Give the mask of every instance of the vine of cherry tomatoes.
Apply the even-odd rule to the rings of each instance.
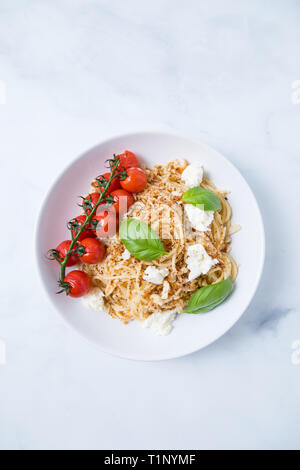
[[[147,184],[147,176],[145,171],[139,167],[139,162],[137,156],[133,153],[127,150],[125,152],[115,157],[120,161],[116,163],[119,173],[126,168],[126,174],[122,174],[122,180],[115,177],[110,173],[105,173],[100,177],[102,186],[99,186],[98,191],[92,192],[85,197],[82,202],[83,214],[76,217],[69,222],[68,226],[71,231],[73,239],[86,222],[87,217],[89,216],[97,204],[101,195],[105,192],[105,201],[99,203],[96,213],[85,227],[83,231],[78,238],[77,242],[70,253],[71,240],[66,240],[60,243],[55,250],[50,250],[48,258],[57,260],[60,264],[64,262],[66,256],[68,256],[66,266],[69,267],[73,266],[80,261],[87,264],[96,264],[100,262],[104,259],[106,250],[105,246],[99,238],[107,238],[113,236],[117,233],[119,225],[119,217],[126,213],[133,204],[135,200],[133,194],[143,191]],[[89,293],[92,286],[92,282],[89,276],[81,270],[74,270],[67,274],[63,280],[63,290],[71,297],[81,297]],[[112,180],[108,188],[105,189],[105,181],[109,182],[110,178]]]

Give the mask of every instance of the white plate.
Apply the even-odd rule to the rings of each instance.
[[[220,337],[232,327],[245,311],[254,295],[261,277],[265,253],[265,240],[262,218],[254,195],[246,182],[239,172],[226,158],[207,146],[178,136],[158,133],[140,133],[113,138],[104,142],[75,160],[59,177],[49,192],[43,204],[38,222],[36,243],[38,266],[47,294],[64,319],[82,335],[104,351],[121,357],[138,360],[160,360],[174,358],[191,353],[208,345]],[[104,170],[104,162],[114,154],[120,153],[126,149],[131,150],[137,154],[141,161],[151,167],[156,164],[163,164],[174,158],[186,158],[190,163],[197,162],[203,163],[207,174],[219,188],[231,190],[230,200],[233,210],[233,222],[242,225],[242,231],[233,236],[232,253],[240,268],[239,274],[233,294],[225,303],[206,315],[182,315],[175,321],[173,333],[166,337],[155,337],[150,330],[141,328],[136,321],[126,326],[103,313],[86,309],[80,300],[68,298],[64,295],[56,295],[59,264],[47,260],[45,255],[50,248],[57,246],[59,242],[70,237],[65,222],[81,213],[77,205],[77,196],[88,192],[89,182]]]

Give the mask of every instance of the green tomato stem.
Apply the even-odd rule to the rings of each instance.
[[[78,240],[80,236],[93,217],[97,209],[102,201],[105,194],[115,176],[116,171],[117,171],[120,159],[116,159],[116,163],[117,161],[119,162],[115,164],[110,177],[106,185],[105,186],[103,191],[100,191],[100,196],[97,202],[89,215],[86,215],[86,219],[82,226],[74,238],[72,236],[72,241],[68,251],[65,257],[63,262],[61,264],[60,277],[59,282],[63,282],[65,278],[66,267],[72,251]]]

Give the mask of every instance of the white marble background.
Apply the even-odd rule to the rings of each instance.
[[[1,289],[0,336],[6,345],[6,365],[0,365],[0,449],[148,448],[173,449],[258,448],[300,448],[300,367],[291,345],[300,338],[299,257],[300,105],[296,91],[292,97],[292,84],[300,78],[300,0],[295,0],[48,0],[0,0],[0,91],[1,225]],[[217,343],[189,357],[162,363],[138,363],[107,356],[85,342],[65,325],[46,298],[37,275],[33,250],[34,226],[42,199],[57,174],[76,156],[108,136],[124,132],[149,129],[170,130],[207,142],[229,157],[245,176],[256,193],[264,216],[267,240],[266,266],[259,290],[250,308],[234,328]],[[6,104],[2,93],[6,86]]]

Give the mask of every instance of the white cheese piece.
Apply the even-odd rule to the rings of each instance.
[[[121,256],[121,257],[123,260],[127,260],[130,259],[131,255],[129,251],[125,248]]]
[[[203,179],[203,166],[200,164],[191,164],[184,170],[181,176],[181,178],[184,182],[185,184],[188,188],[192,188],[200,185]]]
[[[191,281],[198,277],[202,274],[207,274],[211,268],[213,266],[219,263],[219,261],[210,257],[201,243],[187,246],[187,267],[190,271],[188,280]]]
[[[214,219],[214,211],[205,211],[191,204],[185,204],[184,207],[185,212],[190,222],[192,227],[196,230],[202,232],[208,231],[210,230],[210,226]]]
[[[104,300],[103,302],[104,293],[98,288],[92,288],[88,294],[82,297],[82,300],[86,307],[87,307],[93,310],[104,310]]]
[[[173,328],[173,323],[176,317],[177,313],[175,310],[170,310],[172,311],[158,312],[154,313],[141,323],[143,328],[150,328],[154,334],[160,336],[164,336],[169,335]]]
[[[169,275],[169,270],[167,269],[160,269],[160,270],[153,266],[148,266],[145,271],[143,275],[143,279],[149,282],[157,285],[162,284],[165,277]]]

